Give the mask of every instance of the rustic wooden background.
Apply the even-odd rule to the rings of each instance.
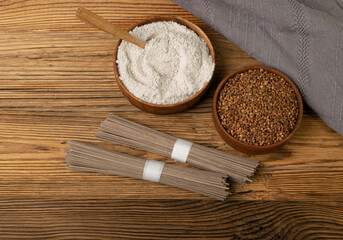
[[[168,0],[105,1],[19,0],[0,1],[0,132],[0,239],[128,239],[195,238],[260,239],[343,239],[343,137],[331,130],[310,109],[306,108],[303,122],[299,130],[289,143],[279,151],[271,154],[250,157],[261,161],[263,167],[251,185],[233,187],[234,194],[227,202],[219,202],[197,194],[162,185],[128,178],[67,170],[62,162],[67,140],[72,139],[96,142],[93,136],[100,122],[111,112],[178,137],[236,154],[245,156],[226,145],[216,133],[211,120],[211,101],[215,87],[226,74],[239,67],[259,63],[195,17]],[[215,81],[207,95],[198,105],[185,113],[166,116],[157,116],[143,112],[133,106],[123,97],[114,80],[112,66],[112,55],[116,39],[107,34],[87,26],[75,18],[75,10],[81,6],[86,7],[126,29],[133,23],[153,15],[177,15],[196,23],[208,34],[216,50],[218,64],[215,74]],[[108,144],[103,144],[110,148],[146,158],[171,161],[159,156],[141,151]]]

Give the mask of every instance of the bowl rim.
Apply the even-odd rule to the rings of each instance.
[[[217,126],[229,141],[238,146],[251,152],[256,151],[256,152],[261,151],[266,151],[274,149],[280,147],[288,141],[295,133],[299,127],[303,117],[303,103],[302,98],[300,92],[297,87],[292,80],[280,71],[273,68],[262,65],[254,65],[250,66],[247,66],[239,68],[225,76],[221,81],[216,89],[213,99],[212,109],[212,113],[214,121]],[[237,74],[245,72],[249,70],[254,70],[256,69],[262,69],[271,72],[280,76],[286,80],[291,86],[294,89],[296,97],[298,103],[298,107],[299,111],[297,120],[295,125],[291,132],[283,139],[281,141],[268,145],[262,146],[250,145],[242,142],[236,139],[228,133],[222,125],[219,119],[217,111],[217,101],[220,92],[226,83],[228,79],[236,75]]]
[[[126,93],[131,98],[139,102],[144,105],[154,108],[166,109],[167,108],[175,108],[183,105],[194,100],[199,97],[202,93],[208,89],[210,85],[213,80],[213,76],[215,71],[215,67],[213,70],[210,78],[208,82],[195,94],[189,98],[181,102],[170,104],[156,104],[147,102],[140,99],[131,93],[125,86],[120,79],[116,61],[117,59],[118,49],[123,39],[119,39],[116,43],[113,56],[114,56],[113,64],[114,66],[114,73],[116,81],[119,85],[120,89]],[[154,22],[163,21],[172,21],[182,25],[195,32],[198,36],[204,40],[209,50],[209,52],[212,58],[213,63],[215,64],[215,53],[214,48],[210,40],[204,31],[200,27],[193,23],[181,17],[176,16],[172,16],[154,15],[156,16],[149,17],[136,23],[132,24],[128,30],[129,31],[133,30],[135,27],[140,26]],[[196,31],[190,28],[186,25],[182,23],[190,24]],[[204,35],[202,36],[199,35],[199,32]]]

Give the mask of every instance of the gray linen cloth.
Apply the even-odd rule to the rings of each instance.
[[[343,0],[172,0],[177,4],[196,15],[214,29],[252,56],[264,64],[280,70],[290,77],[297,85],[306,103],[334,130],[343,135],[343,125],[342,121],[343,109]]]

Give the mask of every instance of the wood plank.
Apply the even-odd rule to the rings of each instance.
[[[0,194],[22,197],[49,196],[64,199],[72,198],[77,200],[81,195],[93,198],[124,198],[138,195],[142,198],[153,199],[162,199],[169,198],[171,193],[176,199],[189,198],[204,198],[199,195],[161,185],[126,178],[79,172],[65,169],[62,162],[64,155],[62,148],[66,147],[66,141],[70,139],[85,140],[91,142],[95,142],[93,135],[99,124],[108,113],[97,113],[97,116],[89,116],[83,112],[69,112],[56,114],[35,113],[16,115],[16,119],[9,115],[2,115],[0,126],[2,130],[1,148],[2,150],[0,172]],[[257,200],[308,200],[341,201],[343,190],[342,160],[342,143],[333,131],[329,135],[327,127],[316,118],[317,122],[313,122],[309,110],[305,115],[305,120],[303,125],[314,126],[318,135],[314,136],[305,129],[301,128],[291,142],[278,152],[260,156],[250,156],[255,159],[260,160],[264,167],[256,177],[254,183],[243,186],[235,185],[233,189],[236,194],[230,198],[234,199]],[[236,154],[246,156],[228,147],[216,134],[212,124],[204,124],[204,120],[210,121],[209,109],[206,113],[188,113],[169,116],[158,117],[138,111],[134,112],[116,112],[122,116],[127,117],[167,133]],[[159,156],[141,151],[113,145],[100,143],[108,148],[150,159],[163,160],[168,160]],[[174,128],[167,125],[161,125],[160,121],[173,123]],[[121,108],[127,108],[125,104]]]
[[[210,239],[306,239],[343,239],[343,211],[342,204],[333,203],[329,205],[325,203],[279,202],[233,201],[222,204],[217,201],[181,200],[177,201],[167,200],[156,201],[124,200],[77,200],[73,201],[29,200],[17,200],[5,199],[0,202],[1,239],[163,239],[178,238],[197,239],[201,238]]]

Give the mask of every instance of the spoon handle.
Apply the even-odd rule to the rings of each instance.
[[[136,38],[116,25],[113,24],[105,19],[94,13],[84,8],[79,8],[77,11],[76,15],[80,20],[85,22],[116,37],[123,39],[136,45],[144,49],[146,44],[146,43],[141,41]]]

